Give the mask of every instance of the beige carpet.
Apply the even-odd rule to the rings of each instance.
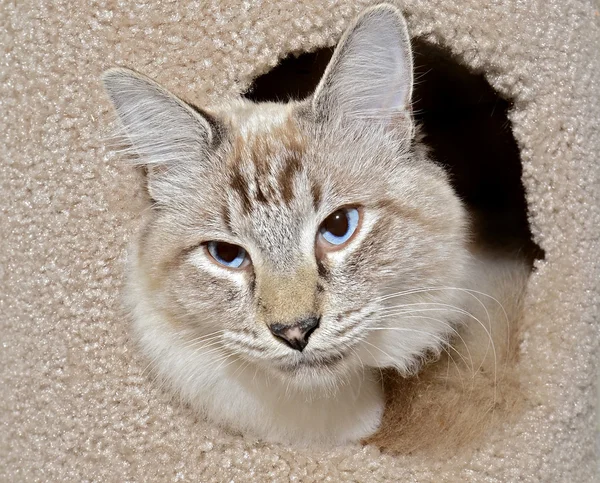
[[[521,151],[533,233],[546,255],[531,280],[528,293],[521,364],[527,411],[516,422],[488,436],[479,450],[441,461],[421,456],[388,456],[371,447],[347,447],[328,452],[299,451],[250,441],[210,427],[156,388],[144,371],[146,364],[128,338],[128,321],[120,312],[119,298],[125,249],[136,224],[141,188],[139,176],[106,149],[104,138],[113,115],[98,79],[104,68],[122,64],[143,72],[190,100],[244,91],[256,75],[266,72],[284,54],[334,44],[352,17],[370,2],[346,0],[135,1],[2,0],[0,10],[0,481],[333,481],[487,481],[592,482],[598,477],[595,435],[599,327],[600,125],[600,5],[592,0],[503,1],[459,0],[406,0],[400,4],[407,15],[412,34],[450,48],[474,68],[485,72],[492,86],[515,103],[510,117]]]

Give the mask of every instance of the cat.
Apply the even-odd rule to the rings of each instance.
[[[518,309],[527,271],[522,263],[499,261],[474,247],[469,213],[452,188],[447,172],[431,158],[412,117],[413,63],[410,40],[405,20],[397,8],[384,4],[365,10],[346,31],[312,97],[288,103],[254,103],[242,98],[203,110],[181,100],[145,76],[123,68],[108,69],[102,79],[137,163],[147,169],[147,188],[152,204],[129,256],[126,297],[133,318],[135,335],[159,376],[190,405],[214,423],[265,441],[299,445],[339,445],[372,438],[381,426],[386,404],[381,371],[391,371],[407,381],[417,373],[423,380],[443,382],[432,401],[447,390],[452,368],[457,386],[477,372],[487,373],[487,390],[495,395],[481,406],[486,413],[495,402],[500,362],[512,338],[509,325]],[[404,420],[404,432],[417,437],[431,408],[423,410],[412,432]],[[446,410],[455,411],[458,404],[454,397]]]

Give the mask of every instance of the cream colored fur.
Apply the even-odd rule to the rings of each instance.
[[[0,2],[0,127],[2,151],[0,162],[0,426],[0,482],[110,482],[281,482],[526,482],[587,483],[599,480],[597,435],[598,399],[600,228],[600,130],[600,20],[596,3],[589,0],[547,0],[543,2],[459,0],[398,0],[412,38],[436,48],[484,79],[509,106],[506,129],[517,141],[532,240],[544,250],[545,258],[537,260],[526,288],[516,344],[518,359],[511,371],[519,382],[521,405],[504,423],[484,431],[474,448],[457,447],[453,439],[443,447],[451,454],[442,457],[427,450],[407,451],[392,455],[373,446],[345,445],[325,450],[266,443],[226,431],[202,419],[189,404],[180,404],[144,370],[149,362],[131,336],[131,320],[122,310],[125,253],[141,223],[140,211],[147,209],[144,176],[107,145],[107,131],[115,115],[100,81],[101,72],[116,65],[141,71],[195,105],[207,106],[244,92],[286,57],[335,45],[355,16],[375,2],[368,0],[279,0],[275,2],[216,0],[156,0],[81,2],[70,0],[21,0]],[[381,430],[396,429],[405,421],[426,423],[444,440],[444,421],[430,397],[432,411],[394,418],[393,411],[404,408],[405,387],[391,388],[388,395],[398,405],[389,405]],[[476,401],[479,391],[467,387],[465,407]],[[429,80],[426,70],[416,68],[415,81]],[[483,157],[470,165],[474,170],[489,161]],[[426,382],[422,370],[415,383]]]
[[[507,315],[497,309],[505,302],[494,297],[496,281],[488,262],[473,259],[468,251],[469,231],[464,210],[440,167],[434,164],[421,146],[411,119],[412,59],[405,21],[395,8],[381,5],[362,14],[342,39],[312,99],[300,103],[255,105],[241,99],[207,112],[196,111],[146,78],[123,69],[109,71],[103,78],[138,163],[148,165],[148,189],[155,202],[130,261],[128,304],[132,310],[137,338],[162,380],[209,419],[265,440],[297,444],[340,444],[369,437],[378,429],[384,409],[382,369],[393,369],[405,377],[417,373],[424,361],[439,357],[442,350],[458,352],[451,343],[465,340],[456,330],[465,328],[469,336],[482,326],[484,335],[474,339],[459,357],[470,362],[471,378],[484,363],[494,374],[507,349],[492,337],[499,324],[506,340]],[[361,206],[361,221],[355,237],[342,250],[320,253],[318,238],[319,224],[331,213],[344,206]],[[272,323],[292,324],[306,316],[317,316],[321,322],[302,353],[283,345],[266,329]],[[212,239],[243,246],[251,260],[251,269],[235,271],[218,265],[203,246]]]

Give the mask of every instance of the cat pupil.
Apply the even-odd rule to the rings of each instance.
[[[337,237],[342,237],[348,232],[349,226],[348,219],[345,210],[338,210],[328,217],[323,224],[323,229]]]
[[[235,245],[223,242],[219,242],[216,246],[216,252],[219,258],[228,263],[233,262],[238,256],[241,248]]]

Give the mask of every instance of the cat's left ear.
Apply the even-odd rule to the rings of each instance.
[[[150,79],[129,69],[115,68],[105,72],[102,77],[104,86],[117,113],[125,135],[136,157],[136,163],[146,166],[148,175],[147,182],[148,190],[153,200],[164,203],[169,202],[179,190],[182,180],[186,177],[187,169],[192,166],[202,166],[206,162],[214,134],[210,121],[207,117]]]
[[[384,4],[369,9],[359,16],[346,32],[339,43],[313,97],[313,108],[318,118],[335,119],[345,122],[359,121],[380,122],[389,127],[399,123],[412,131],[412,121],[410,107],[413,84],[413,64],[409,36],[405,20],[398,9],[390,5]]]
[[[189,105],[147,77],[126,68],[112,68],[103,74],[102,81],[130,141],[140,157],[143,164],[152,165],[165,165],[187,161],[198,162],[203,152],[210,143],[212,138],[211,126],[207,119]]]

